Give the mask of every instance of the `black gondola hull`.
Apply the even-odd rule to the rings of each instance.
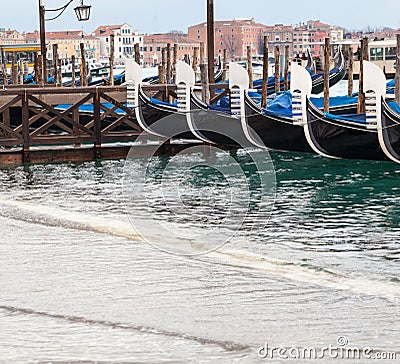
[[[388,160],[380,146],[377,130],[373,129],[367,129],[366,124],[341,121],[327,117],[327,116],[308,102],[307,105],[307,126],[311,141],[316,149],[317,149],[323,154],[333,157],[349,159],[378,160]]]

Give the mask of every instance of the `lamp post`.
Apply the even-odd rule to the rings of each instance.
[[[47,60],[46,39],[46,35],[45,24],[46,20],[52,20],[58,18],[73,1],[74,0],[69,0],[64,6],[57,9],[46,10],[45,7],[46,5],[45,0],[39,0],[39,13],[40,35],[40,39],[42,60],[42,72],[44,83],[47,83]],[[74,8],[78,21],[85,21],[89,20],[91,9],[91,5],[84,5],[83,0],[81,0],[80,5]],[[51,19],[45,19],[46,11],[59,12],[58,15]]]

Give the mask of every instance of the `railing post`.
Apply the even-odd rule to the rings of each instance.
[[[30,163],[30,143],[29,122],[29,109],[28,102],[27,91],[25,88],[22,98],[22,126],[23,148],[23,163],[26,164]]]
[[[101,150],[102,137],[101,132],[102,132],[101,127],[100,104],[100,100],[99,91],[97,87],[96,88],[93,98],[94,112],[94,132],[95,136],[94,145],[94,158],[97,159],[101,159],[102,155]]]

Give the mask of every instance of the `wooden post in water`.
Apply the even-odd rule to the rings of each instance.
[[[329,81],[330,61],[330,37],[326,37],[325,39],[324,58],[324,112],[329,112],[329,102],[330,104],[329,95]]]
[[[275,93],[279,92],[280,90],[280,50],[279,46],[275,46],[274,57],[275,55]]]
[[[247,46],[247,68],[249,79],[249,88],[252,89],[253,87],[253,76],[252,59],[252,51],[251,46]]]
[[[13,52],[12,57],[11,75],[12,77],[12,84],[14,84],[14,85],[18,83],[18,65],[16,64],[15,55]]]
[[[83,86],[87,86],[87,76],[86,59],[85,48],[84,43],[80,43],[81,59],[81,66],[80,81],[80,85]]]
[[[364,76],[363,63],[365,55],[365,48],[366,44],[365,39],[361,39],[360,58],[360,62],[359,83],[359,93],[358,98],[357,113],[364,113],[365,111],[365,104],[364,83]]]
[[[225,83],[227,79],[227,49],[224,49],[223,51],[222,68],[222,83]]]
[[[24,63],[22,59],[20,59],[19,62],[19,72],[18,83],[21,85],[23,85],[24,81]]]
[[[178,55],[178,45],[179,44],[175,43],[173,49],[173,58],[172,65],[173,71],[172,69],[173,77],[173,83],[176,84],[176,67]]]
[[[43,88],[44,84],[43,66],[43,64],[42,66],[43,60],[43,59],[42,55],[39,55],[37,60],[38,62],[38,82]]]
[[[140,65],[141,64],[140,47],[139,43],[135,43],[134,46],[134,52],[135,62]]]
[[[74,55],[72,55],[71,58],[72,75],[72,87],[75,87],[76,85],[76,75],[75,66],[76,60]]]
[[[109,75],[110,79],[110,85],[113,86],[114,86],[114,65],[115,59],[114,55],[115,47],[115,36],[116,35],[112,34],[110,36],[110,57],[109,61],[110,69]]]
[[[214,49],[215,45],[214,36],[214,0],[207,0],[207,44],[208,58],[207,56],[208,62],[208,80],[209,84],[213,83],[215,82],[214,77]],[[210,98],[214,97],[214,90],[210,90]]]
[[[166,50],[164,47],[162,50],[162,76],[160,80],[161,85],[166,83],[166,65],[167,61],[166,59],[167,57]]]
[[[195,74],[197,73],[198,65],[199,52],[199,48],[198,47],[194,47],[193,54],[193,60],[192,67]]]
[[[171,83],[171,70],[171,44],[169,43],[167,43],[166,54],[166,83],[169,84]]]
[[[58,44],[53,44],[52,48],[53,58],[53,72],[54,86],[59,86],[58,67]]]
[[[269,66],[268,53],[269,53],[268,46],[268,36],[264,36],[263,58],[263,72],[262,93],[262,98],[261,105],[264,109],[265,108],[267,107],[267,103],[268,83],[269,72],[268,68]]]
[[[352,47],[350,46],[349,45],[348,54],[348,95],[350,98],[353,94],[353,84],[354,72],[353,65],[354,67],[353,54]]]
[[[286,45],[285,48],[285,57],[284,76],[284,89],[285,91],[289,90],[289,45]]]
[[[58,81],[61,88],[62,86],[62,64],[61,59],[59,59],[57,60],[58,74],[58,79],[59,79]]]
[[[34,80],[35,84],[39,84],[39,77],[38,60],[38,55],[36,51],[34,54]]]
[[[205,62],[205,46],[203,42],[201,42],[200,45],[200,65],[201,77],[202,95],[202,99],[205,103],[209,103],[210,97],[209,89],[208,76],[208,70],[207,65]]]
[[[184,56],[184,62],[188,64],[190,64],[189,56],[190,55],[186,54]]]
[[[400,34],[397,34],[396,37],[397,42],[396,55],[396,61],[395,80],[395,100],[399,106],[400,104]]]

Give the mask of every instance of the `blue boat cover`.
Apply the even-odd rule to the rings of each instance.
[[[328,113],[324,113],[327,118],[335,120],[339,120],[352,122],[359,123],[366,123],[366,114],[351,114],[335,115]]]
[[[396,103],[398,102],[392,101],[388,103],[389,107],[395,112],[398,114],[400,114],[400,108],[398,104]]]
[[[330,106],[334,107],[335,106],[347,105],[352,104],[357,104],[358,100],[356,97],[342,96],[337,96],[335,97],[330,97],[329,102],[330,100]],[[322,97],[320,98],[310,98],[310,100],[315,106],[319,108],[323,108],[324,106],[324,98]]]

